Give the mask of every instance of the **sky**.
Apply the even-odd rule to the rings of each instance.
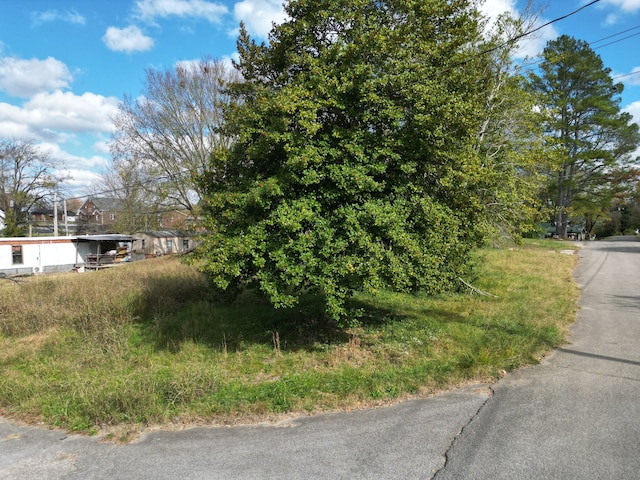
[[[227,61],[236,55],[236,39],[240,20],[244,22],[250,35],[258,41],[266,41],[272,24],[282,22],[286,17],[280,0],[0,0],[0,139],[34,139],[42,150],[61,165],[59,173],[69,176],[66,186],[69,195],[86,196],[101,174],[107,171],[111,162],[108,146],[113,130],[112,120],[124,95],[136,97],[143,92],[145,69],[172,69],[178,62],[198,60],[208,56]],[[599,0],[588,6],[593,0],[533,0],[539,13],[538,26],[585,7],[581,11],[551,24],[530,37],[522,47],[522,54],[533,57],[541,52],[547,41],[564,34],[589,42],[610,69],[615,80],[625,85],[621,106],[640,121],[640,0]],[[490,16],[506,11],[517,14],[524,9],[527,0],[486,0],[483,9]]]

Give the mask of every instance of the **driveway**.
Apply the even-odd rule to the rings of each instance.
[[[5,479],[291,479],[409,479],[640,478],[640,242],[595,242],[584,245],[576,278],[583,288],[580,316],[570,335],[571,343],[548,357],[541,365],[515,372],[493,386],[477,385],[425,399],[411,401],[385,408],[296,418],[269,425],[188,429],[176,432],[150,432],[128,445],[103,444],[99,439],[21,425],[0,418],[0,478]]]

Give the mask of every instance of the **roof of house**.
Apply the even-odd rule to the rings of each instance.
[[[91,197],[86,201],[91,201],[95,205],[98,210],[105,211],[121,211],[123,208],[123,202],[119,199],[115,198],[103,197]]]
[[[104,234],[102,235],[83,235],[75,237],[78,241],[99,241],[97,242],[106,241],[110,241],[129,242],[133,241],[133,237],[129,235],[111,234]]]
[[[165,230],[161,231],[148,231],[142,232],[136,235],[137,236],[144,235],[155,238],[179,237],[183,237],[186,236],[184,232],[172,230]]]
[[[29,210],[32,215],[44,214],[53,215],[54,211],[54,209],[50,208],[36,208]]]
[[[91,235],[69,236],[53,236],[17,237],[0,237],[0,243],[7,244],[22,244],[29,243],[33,244],[42,243],[56,243],[71,242],[112,241],[129,242],[133,241],[133,237],[128,235],[110,234],[106,234],[102,235]]]

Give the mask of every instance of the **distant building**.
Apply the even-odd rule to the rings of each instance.
[[[122,201],[116,198],[100,197],[91,197],[85,201],[78,211],[78,221],[85,223],[94,223],[98,225],[112,225],[115,223],[119,213],[123,211],[123,206]]]
[[[156,256],[171,254],[183,254],[192,250],[195,246],[195,241],[191,236],[179,231],[164,230],[162,231],[142,232],[134,235],[132,250],[133,255],[144,255],[145,257]]]

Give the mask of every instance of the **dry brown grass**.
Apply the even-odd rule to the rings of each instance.
[[[206,280],[193,268],[182,264],[176,258],[165,257],[95,272],[32,276],[19,283],[4,282],[0,291],[0,333],[7,335],[21,335],[38,333],[57,327],[70,327],[86,333],[102,333],[116,326],[135,322],[141,315],[166,314],[193,300],[207,296]]]

